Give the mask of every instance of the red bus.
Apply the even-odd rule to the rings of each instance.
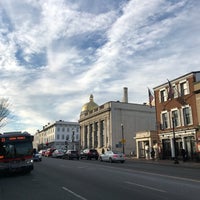
[[[19,133],[12,133],[0,134],[0,172],[6,173],[7,172],[19,172],[17,171],[26,172],[31,172],[33,169],[33,146],[32,144],[33,140],[33,136],[27,133],[21,133],[17,132]]]

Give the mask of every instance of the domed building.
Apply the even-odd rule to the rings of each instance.
[[[89,102],[84,104],[82,107],[81,114],[94,110],[94,109],[99,107],[98,106],[94,101],[94,98],[92,94],[91,94],[89,99],[90,101]]]
[[[128,89],[124,87],[124,92],[122,102],[118,101],[110,101],[103,104],[99,106],[95,103],[92,94],[90,96],[89,102],[83,105],[81,110],[79,122],[80,128],[80,148],[82,149],[89,148],[93,149],[94,148],[100,153],[104,150],[123,151],[124,153],[128,153],[133,151],[136,152],[135,149],[136,146],[133,137],[135,137],[137,131],[150,130],[154,130],[156,121],[155,120],[155,109],[150,107],[151,106],[129,103],[128,102]]]

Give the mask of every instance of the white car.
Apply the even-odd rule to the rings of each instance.
[[[55,158],[62,158],[64,154],[64,151],[61,149],[57,149],[52,152],[52,157]]]
[[[125,154],[122,154],[124,153],[113,151],[115,152],[111,151],[109,151],[105,152],[106,153],[100,155],[99,159],[101,160],[99,161],[103,161],[112,162],[110,163],[115,162],[119,162],[124,163],[125,161]]]

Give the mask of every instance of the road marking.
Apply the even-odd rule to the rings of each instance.
[[[62,187],[62,189],[70,193],[78,198],[82,200],[87,200],[87,199],[83,197],[72,191],[65,187]]]
[[[139,184],[133,183],[134,182],[125,181],[126,184],[134,185],[144,188],[156,191],[166,193],[166,191],[164,190],[159,189],[147,186]]]

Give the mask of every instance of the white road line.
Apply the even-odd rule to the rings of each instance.
[[[87,200],[87,199],[83,197],[72,191],[65,187],[62,187],[62,189],[70,193],[78,198],[82,200]]]
[[[145,188],[156,191],[166,193],[166,191],[164,190],[162,190],[155,188],[143,185],[134,183],[133,182],[125,181],[126,185],[127,184],[138,186],[144,188]]]

